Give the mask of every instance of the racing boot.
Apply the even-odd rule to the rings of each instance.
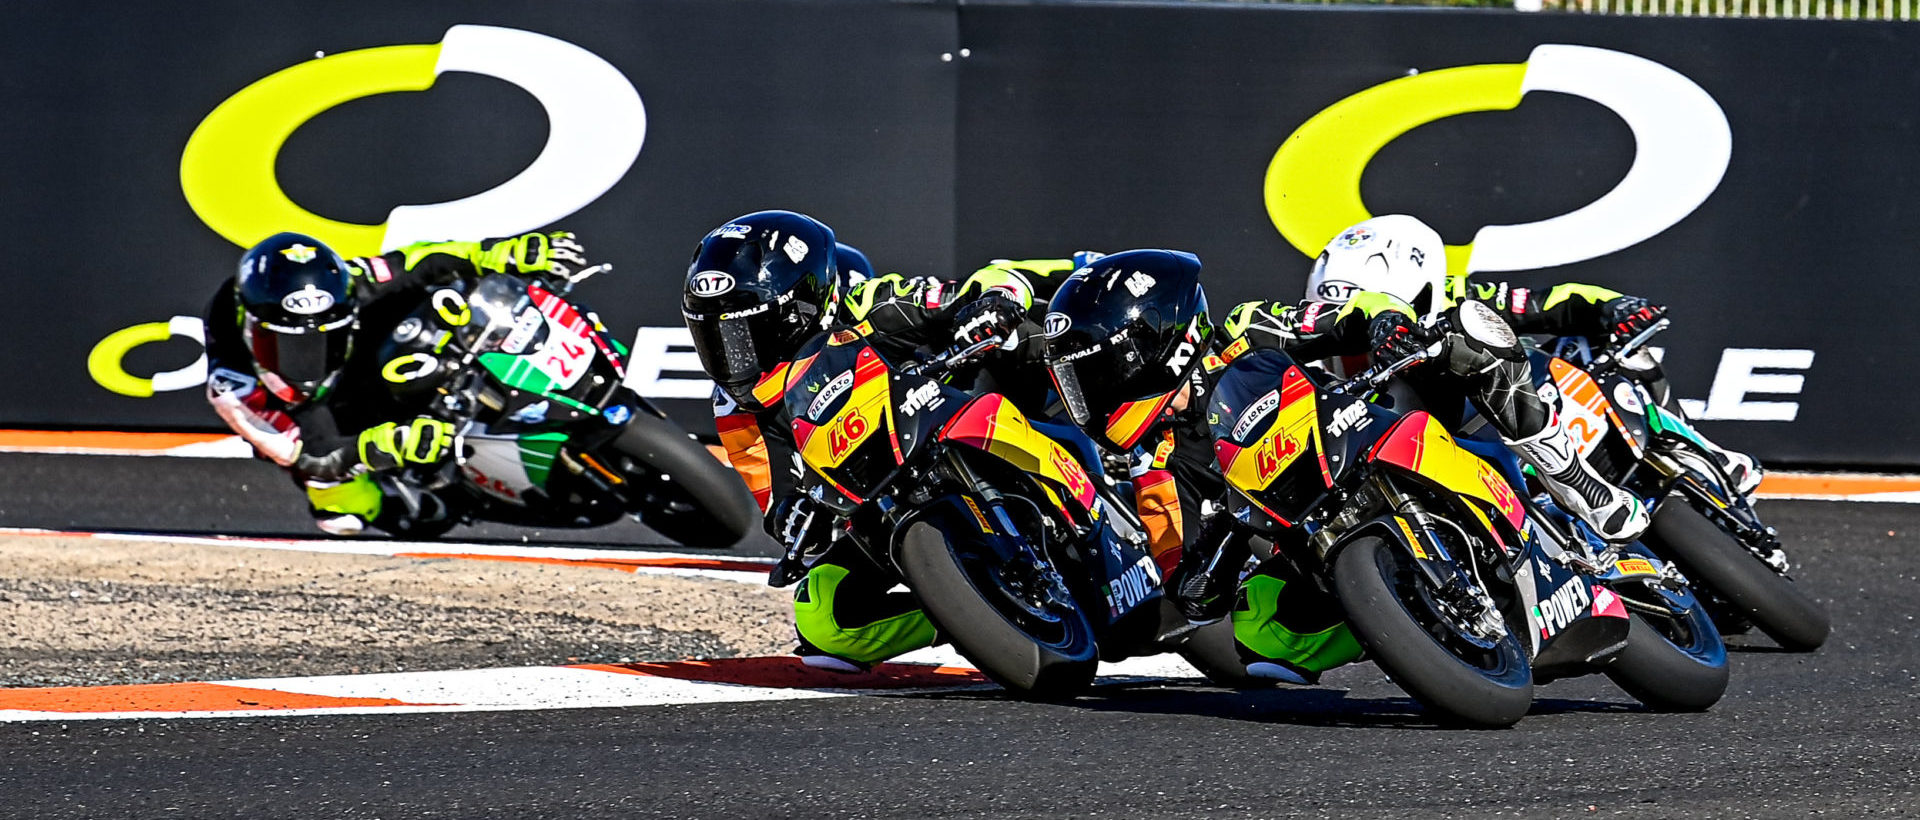
[[[1229,550],[1220,548],[1202,549],[1197,543],[1194,548],[1184,550],[1170,583],[1175,604],[1183,616],[1195,627],[1217,622],[1231,611],[1238,578],[1238,567],[1222,558]]]
[[[1742,496],[1750,498],[1759,485],[1763,476],[1763,471],[1759,463],[1751,457],[1742,453],[1724,449],[1700,435],[1696,440],[1711,455],[1733,483],[1733,489]]]
[[[1226,617],[1233,607],[1241,574],[1250,557],[1249,535],[1235,525],[1235,519],[1206,499],[1201,505],[1202,522],[1191,544],[1182,549],[1178,563],[1168,579],[1167,585],[1177,609],[1189,622],[1184,631],[1216,622]]]
[[[1587,523],[1604,539],[1615,543],[1636,540],[1650,525],[1650,515],[1641,500],[1626,490],[1602,478],[1582,459],[1556,412],[1540,433],[1518,440],[1506,439],[1506,444],[1536,469],[1549,492],[1562,507]]]
[[[337,514],[315,511],[314,521],[317,527],[329,535],[344,537],[360,536],[366,528],[366,520],[359,515],[351,514]]]

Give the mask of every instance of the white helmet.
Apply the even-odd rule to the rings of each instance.
[[[1390,294],[1424,311],[1431,309],[1445,288],[1446,263],[1444,242],[1436,231],[1415,217],[1404,215],[1376,216],[1350,227],[1328,243],[1318,257],[1308,279],[1306,300],[1344,305],[1358,291],[1375,291]]]

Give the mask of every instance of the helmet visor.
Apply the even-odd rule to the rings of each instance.
[[[249,348],[259,367],[278,376],[289,385],[309,395],[344,365],[352,347],[352,316],[314,327],[283,326],[264,322],[249,316],[246,328]]]
[[[774,361],[786,346],[782,343],[787,335],[777,312],[769,309],[761,309],[756,313],[746,316],[723,314],[695,319],[690,316],[687,323],[695,350],[708,374],[721,386],[750,387]]]
[[[1110,442],[1127,449],[1147,430],[1178,386],[1178,375],[1165,371],[1165,366],[1151,361],[1135,348],[1130,339],[1117,346],[1110,342],[1097,345],[1087,355],[1063,357],[1051,363],[1051,375],[1068,414],[1077,425],[1090,432],[1100,430]],[[1113,425],[1123,421],[1124,430],[1115,430]]]

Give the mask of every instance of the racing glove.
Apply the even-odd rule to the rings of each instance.
[[[1427,343],[1426,335],[1411,317],[1396,311],[1385,311],[1371,318],[1368,325],[1373,361],[1378,364],[1390,364],[1417,354],[1425,348]]]
[[[412,464],[435,464],[452,451],[454,424],[422,415],[408,422],[387,422],[363,431],[358,438],[358,451],[362,463],[374,470],[392,469]]]
[[[610,264],[590,265],[583,246],[572,232],[559,231],[548,233],[531,233],[498,242],[484,252],[482,266],[522,274],[537,274],[576,285],[593,275],[612,269]]]
[[[783,546],[786,552],[771,572],[768,585],[777,588],[793,583],[806,574],[810,566],[832,543],[832,531],[835,515],[821,503],[803,493],[795,492],[774,503],[768,511],[763,521],[764,530]]]
[[[1610,332],[1610,342],[1620,342],[1629,339],[1650,327],[1666,315],[1667,307],[1652,304],[1644,298],[1631,296],[1621,296],[1601,304],[1601,312]]]
[[[997,336],[1006,339],[1021,322],[1026,311],[1017,301],[997,290],[990,290],[956,310],[953,323],[953,341],[958,346],[970,346]]]

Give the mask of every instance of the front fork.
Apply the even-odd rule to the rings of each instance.
[[[1791,565],[1774,528],[1763,524],[1747,499],[1726,489],[1731,484],[1712,463],[1711,458],[1690,449],[1691,443],[1684,440],[1669,440],[1677,449],[1672,453],[1650,449],[1646,462],[1670,481],[1670,488],[1685,496],[1689,504],[1731,535],[1758,559],[1783,576],[1789,573]]]
[[[1399,489],[1385,473],[1374,473],[1370,485],[1385,503],[1392,526],[1388,530],[1390,538],[1398,541],[1415,559],[1414,563],[1435,595],[1435,603],[1443,615],[1465,631],[1483,640],[1496,641],[1508,634],[1507,626],[1498,606],[1470,564],[1478,561],[1473,555],[1465,556],[1469,564],[1464,564],[1451,553],[1437,533],[1440,527],[1451,528],[1466,538],[1456,525],[1434,516],[1415,498]],[[1462,544],[1471,552],[1470,538]]]
[[[970,510],[984,529],[997,530],[1000,538],[985,539],[1000,565],[1017,571],[1011,580],[1035,585],[1034,593],[1048,605],[1064,608],[1075,607],[1074,600],[1064,578],[1046,555],[1043,545],[1037,547],[1014,521],[1006,508],[1006,496],[976,473],[958,448],[950,448],[945,452],[947,464],[956,479],[971,491],[966,502],[971,506],[973,496],[981,500],[980,508]],[[1039,537],[1045,539],[1045,524],[1041,521]]]

